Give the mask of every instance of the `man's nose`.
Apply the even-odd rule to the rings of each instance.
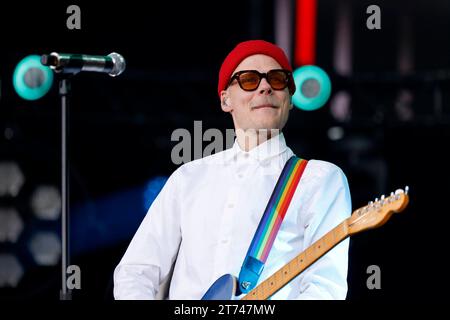
[[[266,78],[262,78],[258,88],[258,90],[260,94],[264,94],[268,95],[272,94],[272,89],[269,83],[268,83]]]

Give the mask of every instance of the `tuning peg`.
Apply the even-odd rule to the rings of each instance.
[[[407,195],[409,191],[409,186],[405,186],[405,194]]]
[[[387,202],[390,203],[393,201],[394,194],[395,193],[391,192],[387,199]]]
[[[391,192],[389,198],[389,202],[395,201],[394,200],[395,196],[394,192]]]
[[[397,189],[395,192],[395,200],[398,200],[400,198],[400,194],[403,194],[404,192],[404,190],[402,189]]]

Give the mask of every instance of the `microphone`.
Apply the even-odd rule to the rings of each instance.
[[[106,56],[90,55],[79,54],[61,53],[52,52],[41,56],[41,62],[44,66],[48,66],[56,72],[59,73],[77,73],[81,71],[108,73],[110,76],[114,77],[120,75],[125,70],[126,64],[125,59],[120,54],[113,52]]]

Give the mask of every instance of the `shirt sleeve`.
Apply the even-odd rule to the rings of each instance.
[[[345,175],[339,167],[330,164],[325,175],[321,179],[310,208],[313,213],[311,220],[305,230],[305,249],[311,245],[351,215],[351,198],[348,183]],[[347,282],[349,238],[347,238],[318,260],[301,274],[300,287],[300,293],[296,299],[301,300],[326,300],[330,299],[345,300],[348,288]]]
[[[179,205],[176,198],[177,170],[169,178],[160,192],[153,202],[132,240],[123,257],[115,269],[114,274],[114,298],[118,300],[124,299],[129,300],[135,300],[154,299],[163,280],[169,273],[176,258],[181,240],[180,215]]]

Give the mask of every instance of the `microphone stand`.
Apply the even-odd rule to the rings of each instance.
[[[62,248],[61,265],[62,263],[62,284],[61,282],[60,300],[72,300],[72,293],[67,286],[67,268],[70,264],[69,228],[69,208],[69,175],[68,168],[69,168],[67,143],[68,133],[68,115],[69,99],[71,91],[71,78],[75,73],[69,74],[62,74],[59,80],[59,95],[61,99],[61,189],[62,209],[61,226]]]
[[[111,76],[116,76],[120,74],[124,71],[126,63],[121,55],[113,52],[107,58],[100,56],[91,56],[89,63],[84,64],[83,55],[77,55],[53,53],[41,56],[41,63],[46,66],[49,66],[57,72],[66,71],[61,73],[59,80],[59,95],[61,99],[61,207],[62,211],[61,216],[61,238],[62,245],[61,266],[62,270],[60,300],[72,300],[72,294],[67,285],[67,268],[70,264],[69,227],[69,173],[68,150],[67,146],[68,126],[69,99],[71,91],[71,78],[82,70],[88,71],[107,72]]]

